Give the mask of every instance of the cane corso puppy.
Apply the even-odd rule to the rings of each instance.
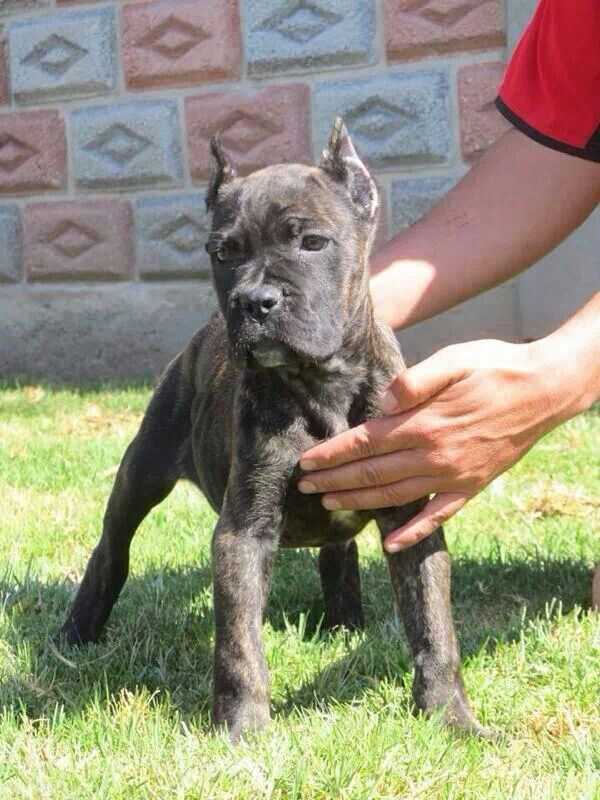
[[[274,165],[240,179],[216,139],[211,143],[216,165],[206,199],[213,225],[207,242],[220,309],[167,368],[150,402],[139,431],[123,457],[106,510],[103,533],[61,633],[69,644],[96,641],[127,578],[130,542],[146,514],[169,494],[180,478],[192,480],[219,514],[212,542],[216,644],[214,658],[214,722],[226,725],[235,740],[245,729],[263,727],[269,719],[268,675],[260,637],[272,565],[278,547],[318,547],[327,626],[359,628],[364,624],[356,536],[374,518],[383,537],[422,509],[423,502],[382,510],[337,513],[325,510],[318,497],[298,493],[299,455],[314,444],[380,414],[377,397],[390,379],[405,367],[394,335],[374,316],[368,289],[368,258],[377,222],[378,198],[375,183],[361,161],[341,120],[337,120],[319,166]],[[440,712],[449,724],[480,735],[486,734],[469,709],[461,679],[459,651],[450,609],[450,561],[441,530],[412,548],[387,557],[391,578],[414,659],[414,700],[419,710]]]

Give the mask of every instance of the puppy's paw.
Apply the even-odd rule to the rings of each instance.
[[[429,686],[427,691],[415,692],[414,696],[416,707],[428,716],[438,716],[445,725],[452,728],[458,733],[496,742],[501,740],[501,735],[482,725],[471,710],[465,696],[461,681],[457,680],[454,686],[441,683],[437,686]]]
[[[333,631],[337,629],[344,629],[350,632],[365,630],[365,620],[362,606],[356,606],[332,610],[328,609],[326,613],[323,628],[327,630]]]
[[[89,643],[93,643],[97,641],[99,637],[99,632],[94,631],[91,626],[78,622],[70,616],[65,622],[58,633],[53,637],[52,641],[58,647],[65,646],[73,646],[78,647]]]
[[[502,738],[500,734],[481,724],[470,709],[465,701],[461,699],[443,709],[442,717],[446,725],[452,728],[460,734],[474,736],[477,738],[494,742],[500,742]]]
[[[244,700],[228,696],[215,698],[213,713],[213,722],[215,726],[225,726],[233,743],[238,743],[245,733],[252,732],[257,732],[263,729],[268,725],[270,718],[269,705],[252,699]]]

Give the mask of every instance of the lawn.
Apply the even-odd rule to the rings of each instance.
[[[322,608],[314,551],[282,552],[278,558],[265,623],[265,642],[271,673],[273,720],[270,729],[235,748],[211,732],[209,720],[213,629],[209,548],[215,516],[196,490],[183,483],[143,524],[134,542],[131,575],[100,644],[77,651],[59,651],[51,644],[99,534],[103,510],[119,458],[137,426],[150,393],[149,386],[73,390],[3,384],[0,397],[0,798],[322,798],[360,799],[381,798],[600,798],[600,617],[588,611],[592,564],[599,556],[600,413],[597,408],[547,437],[515,468],[474,501],[447,528],[453,563],[453,597],[467,689],[480,720],[505,734],[499,744],[456,738],[436,722],[411,716],[409,660],[375,531],[368,529],[359,538],[367,622],[365,634],[326,634],[320,631]]]

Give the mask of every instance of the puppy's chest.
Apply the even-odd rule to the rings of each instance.
[[[298,492],[295,481],[289,488],[286,506],[285,520],[280,541],[280,547],[319,547],[327,544],[344,542],[356,536],[365,526],[371,518],[371,513],[362,511],[328,511],[322,506],[321,495],[308,495]]]
[[[319,385],[297,385],[291,381],[277,397],[272,396],[267,404],[262,396],[261,408],[269,408],[269,417],[259,437],[261,458],[265,458],[269,480],[261,482],[260,492],[267,498],[277,494],[277,473],[284,478],[284,524],[280,541],[282,547],[320,546],[324,544],[345,541],[356,535],[371,517],[370,512],[330,512],[322,506],[321,495],[301,494],[296,487],[301,476],[298,463],[302,453],[317,444],[340,434],[363,421],[368,416],[370,407],[368,399],[373,393],[360,379],[350,381],[346,376],[344,380],[336,381],[331,380]],[[275,428],[272,413],[276,407],[280,414]]]
[[[301,414],[303,418],[307,435],[317,442],[334,437],[355,426],[366,419],[368,415],[368,404],[367,397],[370,393],[367,388],[356,381],[347,386],[345,382],[339,385],[333,384],[327,387],[327,391],[320,396],[315,396],[307,393],[300,399]]]
[[[296,487],[301,473],[296,467],[288,484],[286,502],[285,524],[280,543],[281,547],[319,547],[325,544],[343,542],[356,536],[368,522],[371,516],[369,512],[343,511],[328,511],[321,504],[322,495],[309,495],[300,493]],[[309,446],[342,433],[352,427],[348,414],[350,409],[345,409],[345,413],[321,407],[304,420],[309,441]]]
[[[307,434],[317,442],[337,436],[347,430],[351,427],[348,417],[348,409],[340,409],[333,410],[315,405],[315,407],[309,409],[305,416],[305,422]]]

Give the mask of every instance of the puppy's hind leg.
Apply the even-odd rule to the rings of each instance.
[[[338,544],[328,544],[321,547],[319,554],[319,569],[325,605],[325,627],[330,628],[344,627],[350,630],[363,629],[365,622],[362,601],[358,554],[358,549],[356,541],[352,539],[346,542]]]
[[[82,583],[59,636],[71,644],[82,644],[97,640],[128,575],[130,543],[136,530],[149,511],[169,494],[181,474],[180,457],[191,429],[191,390],[182,377],[181,359],[177,358],[168,368],[151,400],[138,433],[127,449],[120,465],[105,513],[102,536],[89,561]]]

